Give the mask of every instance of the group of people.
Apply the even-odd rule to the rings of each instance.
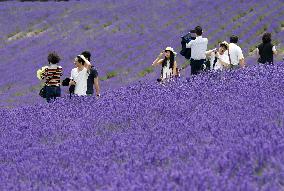
[[[39,79],[45,81],[44,86],[41,90],[45,93],[42,93],[42,97],[46,98],[47,102],[50,102],[51,100],[61,96],[61,85],[66,86],[70,86],[69,90],[71,96],[71,92],[72,93],[79,96],[83,96],[87,95],[90,96],[94,94],[94,86],[95,88],[96,97],[100,97],[100,88],[98,75],[97,71],[91,63],[91,53],[88,51],[84,51],[79,55],[74,58],[75,69],[74,67],[71,71],[70,78],[66,78],[61,84],[61,77],[63,73],[62,67],[59,65],[60,59],[59,55],[55,52],[50,53],[48,56],[48,66],[43,67],[42,70],[38,70],[37,75]]]
[[[245,60],[243,55],[242,50],[238,45],[238,36],[234,35],[231,36],[229,43],[225,41],[219,44],[219,47],[211,50],[207,50],[208,42],[207,38],[202,37],[203,31],[201,27],[197,26],[194,30],[196,36],[194,40],[192,40],[186,44],[186,48],[191,48],[191,56],[190,60],[191,70],[191,75],[195,75],[200,73],[206,70],[221,70],[228,69],[245,68]],[[161,77],[158,80],[159,82],[172,77],[179,76],[179,71],[175,57],[176,53],[171,47],[167,47],[166,49],[162,51],[152,64],[152,66],[162,65]],[[263,34],[262,43],[258,45],[255,51],[259,57],[257,61],[261,64],[273,64],[273,55],[278,53],[271,41],[271,34],[267,32]],[[164,58],[161,57],[164,55]]]
[[[70,78],[66,78],[62,83],[60,79],[63,73],[62,67],[58,65],[60,61],[60,58],[57,53],[53,52],[48,55],[48,61],[49,65],[38,71],[38,78],[41,80],[45,80],[45,84],[43,88],[44,92],[41,96],[46,98],[49,103],[51,99],[61,96],[61,92],[60,85],[70,86],[69,92],[79,96],[92,95],[94,94],[94,85],[96,92],[96,96],[100,98],[100,90],[98,72],[91,63],[91,53],[88,51],[84,51],[74,59],[75,68],[72,69]],[[239,36],[231,35],[229,44],[225,41],[219,44],[219,47],[211,50],[207,50],[208,40],[207,38],[202,37],[203,29],[198,25],[194,30],[196,37],[187,43],[186,48],[191,48],[191,56],[190,60],[191,70],[191,75],[195,75],[207,70],[218,70],[242,68],[246,67],[242,49],[237,45]],[[152,66],[162,65],[161,75],[158,81],[162,82],[167,79],[181,75],[175,58],[177,54],[172,47],[166,47],[153,62]],[[259,57],[258,59],[258,63],[267,64],[273,64],[273,55],[277,53],[275,46],[271,42],[271,33],[265,33],[262,38],[262,43],[258,45],[255,51]]]

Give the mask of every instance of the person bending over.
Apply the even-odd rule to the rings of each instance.
[[[225,69],[230,68],[230,63],[228,55],[224,53],[228,50],[229,44],[225,41],[221,43],[220,44],[218,50],[216,49],[210,50],[206,52],[206,55],[211,57],[211,59],[213,59],[212,65],[214,65],[210,68],[213,68],[215,70],[221,70]]]

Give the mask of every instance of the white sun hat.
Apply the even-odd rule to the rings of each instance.
[[[172,47],[166,47],[165,51],[169,51],[173,52],[174,55],[178,55],[177,54]]]
[[[229,46],[229,43],[226,41],[222,41],[224,42],[220,43],[220,46],[222,44],[226,46],[228,50]]]

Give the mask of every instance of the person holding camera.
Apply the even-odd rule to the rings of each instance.
[[[82,55],[75,56],[74,63],[76,67],[72,69],[71,74],[69,85],[72,86],[72,85],[75,86],[74,93],[75,94],[81,96],[87,95],[87,82],[91,66],[90,62]]]
[[[230,68],[230,63],[229,56],[226,54],[224,53],[228,50],[229,44],[225,41],[221,43],[220,44],[218,49],[216,48],[212,50],[207,51],[206,54],[206,55],[211,57],[212,61],[211,68],[213,68],[213,70],[221,70]]]
[[[87,81],[87,90],[86,94],[89,95],[93,95],[94,91],[93,85],[94,87],[95,85],[96,95],[98,97],[100,97],[100,90],[98,74],[97,70],[95,69],[93,65],[92,64],[90,70],[89,75]],[[91,53],[89,51],[85,51],[80,54],[82,55],[90,62],[91,57]]]
[[[162,68],[160,80],[159,78],[158,81],[162,81],[178,75],[177,62],[175,61],[175,57],[177,53],[176,53],[172,47],[166,47],[166,49],[162,51],[159,55],[154,61],[151,66],[162,65]],[[164,55],[164,58],[161,57]]]
[[[196,26],[194,32],[195,30],[196,35],[197,35],[195,40],[191,40],[190,42],[186,44],[186,48],[191,48],[191,57],[190,61],[191,69],[191,75],[195,75],[199,73],[204,69],[205,68],[203,68],[206,57],[206,52],[208,43],[208,39],[207,38],[203,38],[202,35],[203,32],[201,27],[200,26]]]
[[[258,63],[265,64],[273,64],[273,55],[276,55],[277,53],[276,47],[271,43],[271,33],[267,33],[267,32],[263,34],[262,39],[262,43],[257,46],[256,52],[259,57],[258,62]]]
[[[244,55],[243,57],[242,49],[237,45],[238,41],[238,36],[234,35],[233,34],[230,38],[230,41],[228,49],[226,52],[226,53],[229,57],[231,62],[229,67],[232,69],[241,68],[239,67],[244,68],[245,66]]]
[[[59,60],[61,60],[59,56],[56,52],[51,52],[53,53],[49,53],[48,57],[48,61],[49,65],[44,69],[42,74],[41,77],[44,81],[45,79],[45,95],[44,95],[48,103],[49,102],[50,102],[52,98],[53,100],[57,97],[60,97],[61,95],[61,87],[60,89],[61,81],[61,77],[63,72],[62,67],[57,64],[61,61]]]

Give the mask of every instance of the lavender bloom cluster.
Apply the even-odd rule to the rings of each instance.
[[[1,137],[0,142],[0,190],[284,190],[284,184],[284,84],[284,70],[283,63],[270,66],[255,66],[242,70],[227,71],[222,73],[217,72],[196,76],[187,80],[183,79],[172,81],[162,86],[156,83],[139,83],[107,92],[102,98],[97,100],[92,97],[59,98],[54,103],[0,110]]]
[[[246,57],[261,40],[262,33],[267,30],[272,33],[274,42],[279,50],[283,53],[284,2],[279,0],[273,0],[268,3],[264,0],[241,1],[237,0],[201,1],[178,1],[173,0],[165,1],[159,0],[153,1],[127,0],[113,1],[109,0],[101,1],[97,0],[87,1],[51,2],[20,2],[16,1],[0,2],[0,50],[1,64],[0,71],[1,75],[0,86],[0,107],[4,107],[28,105],[43,101],[38,95],[40,85],[35,75],[35,71],[45,65],[48,52],[57,51],[62,57],[61,64],[64,70],[64,77],[69,77],[73,64],[73,57],[85,50],[90,50],[94,57],[94,64],[98,69],[102,82],[102,92],[108,89],[122,86],[141,79],[147,81],[155,79],[159,71],[150,67],[153,60],[160,51],[167,46],[173,47],[177,51],[181,50],[180,37],[197,25],[201,25],[204,30],[204,34],[209,40],[210,49],[216,47],[218,42],[227,40],[232,33],[240,36],[240,44]],[[183,57],[178,56],[177,61],[180,66],[186,63]],[[247,63],[253,65],[256,58]],[[189,76],[189,71],[184,74]]]

